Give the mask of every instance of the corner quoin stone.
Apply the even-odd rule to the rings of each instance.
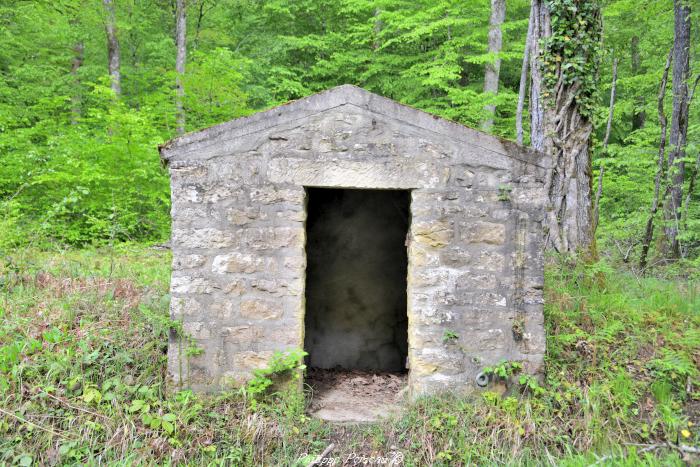
[[[256,368],[264,367],[275,352],[303,347],[304,314],[306,187],[411,190],[411,221],[407,243],[409,263],[407,285],[409,391],[412,396],[448,391],[462,393],[476,389],[475,379],[484,367],[506,360],[523,362],[525,371],[534,374],[541,373],[545,348],[543,313],[543,253],[542,230],[545,196],[543,182],[552,162],[546,157],[516,144],[434,116],[347,84],[279,107],[176,138],[159,148],[171,174],[173,275],[171,283],[171,316],[182,321],[184,331],[203,351],[189,358],[177,350],[184,347],[173,334],[169,351],[169,372],[176,383],[198,390],[215,391],[232,381],[245,382]],[[446,330],[457,337],[445,343]]]

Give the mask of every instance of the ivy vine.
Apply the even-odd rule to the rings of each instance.
[[[572,86],[578,83],[575,98],[582,116],[591,118],[596,104],[596,92],[602,32],[601,9],[599,0],[547,0],[551,21],[551,36],[544,38],[542,42],[542,70],[544,85],[543,97],[552,98],[559,80],[566,86]]]

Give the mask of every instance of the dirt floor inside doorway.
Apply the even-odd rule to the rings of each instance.
[[[309,368],[305,383],[311,387],[312,397],[308,411],[309,415],[328,421],[344,423],[362,423],[373,422],[386,417],[398,411],[406,397],[407,381],[408,373],[382,372],[359,370]]]

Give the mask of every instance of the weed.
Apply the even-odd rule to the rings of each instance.
[[[516,390],[504,395],[487,391],[468,397],[423,397],[389,420],[370,426],[334,426],[305,416],[305,395],[299,389],[304,353],[299,350],[279,354],[244,387],[226,387],[222,394],[196,394],[188,390],[166,391],[166,352],[169,333],[179,325],[169,319],[169,253],[136,246],[115,245],[115,252],[90,250],[58,252],[18,251],[0,272],[0,453],[0,464],[20,465],[131,464],[246,465],[305,465],[334,441],[336,456],[400,452],[406,465],[536,464],[585,465],[600,463],[623,465],[678,465],[698,461],[679,446],[698,446],[700,315],[697,283],[628,276],[599,263],[591,266],[552,265],[547,269],[545,316],[547,335],[546,376],[538,379],[522,373],[521,362],[502,362],[489,368],[493,378],[508,379]],[[446,343],[457,339],[446,330]]]

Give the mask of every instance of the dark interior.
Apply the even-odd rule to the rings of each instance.
[[[405,371],[407,351],[407,313],[406,309],[407,251],[405,242],[409,224],[410,191],[308,188],[306,302],[305,329],[305,350],[309,353],[308,362],[310,367],[392,371]]]

